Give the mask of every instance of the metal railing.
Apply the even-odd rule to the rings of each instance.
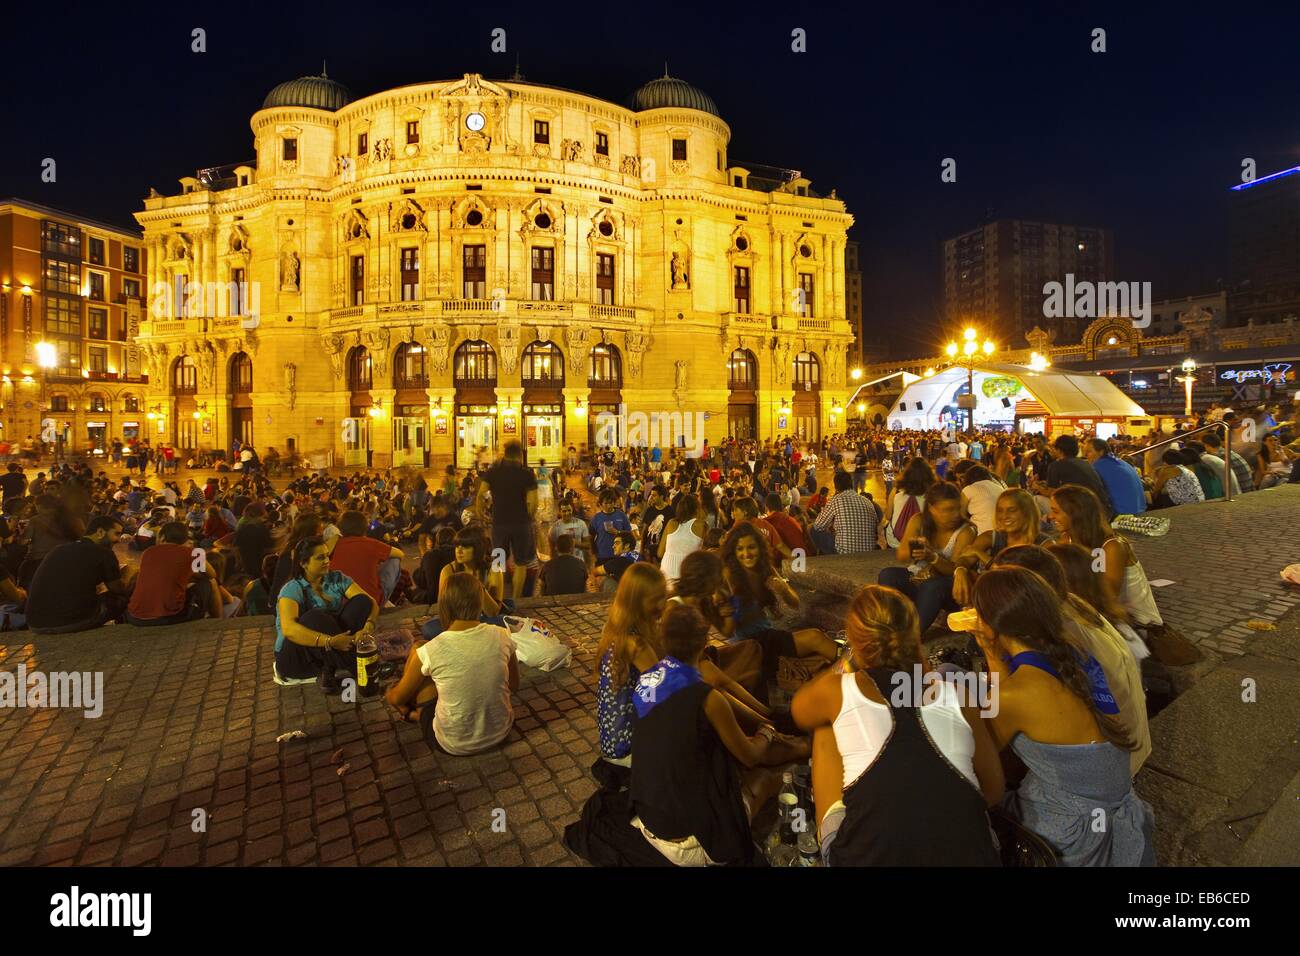
[[[1117,457],[1124,458],[1142,455],[1161,447],[1183,441],[1198,434],[1217,428],[1223,428],[1225,438],[1223,459],[1224,463],[1224,501],[1232,501],[1232,492],[1231,487],[1233,475],[1231,464],[1231,427],[1227,422],[1217,421],[1161,441],[1137,450],[1123,453]]]

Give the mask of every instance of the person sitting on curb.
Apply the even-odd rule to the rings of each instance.
[[[134,576],[132,571],[123,571],[113,551],[122,531],[121,521],[109,516],[97,516],[90,521],[86,534],[78,540],[57,546],[40,564],[32,580],[27,607],[28,624],[35,633],[58,634],[86,631],[121,618],[129,600]],[[102,598],[97,589],[102,584],[107,588]]]
[[[199,566],[202,570],[196,571],[194,550],[190,546],[186,525],[173,520],[162,527],[158,542],[141,557],[139,573],[126,614],[127,623],[140,627],[169,625],[194,621],[206,616],[219,619],[223,617],[222,599],[214,565],[207,563],[206,556]]]

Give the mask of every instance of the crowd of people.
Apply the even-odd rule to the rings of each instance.
[[[0,626],[61,635],[116,622],[139,628],[253,614],[274,617],[274,681],[316,684],[329,695],[358,675],[358,645],[374,637],[381,609],[413,602],[435,611],[384,695],[397,716],[420,724],[431,747],[456,755],[497,747],[510,733],[520,668],[506,618],[523,597],[605,591],[612,599],[597,655],[598,791],[571,832],[569,845],[593,862],[757,863],[750,825],[781,786],[783,768],[809,760],[822,857],[828,864],[997,862],[989,807],[1042,838],[1067,865],[1151,864],[1153,820],[1130,782],[1151,748],[1140,662],[1170,640],[1141,563],[1117,527],[1122,516],[1269,486],[1295,454],[1288,421],[1259,418],[1257,448],[1236,440],[1226,461],[1216,432],[1205,432],[1139,469],[1128,462],[1139,443],[1082,437],[866,429],[814,443],[730,441],[692,457],[680,449],[608,449],[590,460],[528,466],[520,443],[508,442],[499,461],[461,474],[449,466],[433,484],[417,470],[291,476],[276,486],[254,453],[238,471],[182,480],[162,470],[148,486],[124,455],[114,475],[62,462],[30,479],[16,460],[0,478]],[[893,561],[854,596],[836,632],[800,623],[801,599],[790,578],[812,554],[859,554],[884,549]],[[945,675],[980,674],[997,686],[1000,706],[989,714],[946,683],[915,707],[889,690],[922,664]],[[772,694],[791,674],[797,689],[787,710]],[[957,632],[970,637],[936,656],[926,649]],[[1099,831],[1088,819],[1100,807],[1110,823]]]

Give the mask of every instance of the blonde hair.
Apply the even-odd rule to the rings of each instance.
[[[611,654],[610,670],[613,687],[620,687],[626,682],[630,664],[640,647],[647,646],[659,657],[658,621],[644,610],[654,593],[667,594],[667,584],[663,573],[655,566],[642,562],[631,564],[623,573],[605,623],[596,655],[598,669],[607,652]]]
[[[922,660],[921,639],[918,614],[914,603],[899,591],[882,585],[866,585],[859,590],[852,600],[845,619],[845,629],[856,663],[865,668],[881,667],[906,671]]]

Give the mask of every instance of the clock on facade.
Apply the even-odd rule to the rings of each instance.
[[[484,126],[485,122],[484,117],[480,112],[471,112],[466,118],[466,126],[471,130],[476,132],[481,130]]]

